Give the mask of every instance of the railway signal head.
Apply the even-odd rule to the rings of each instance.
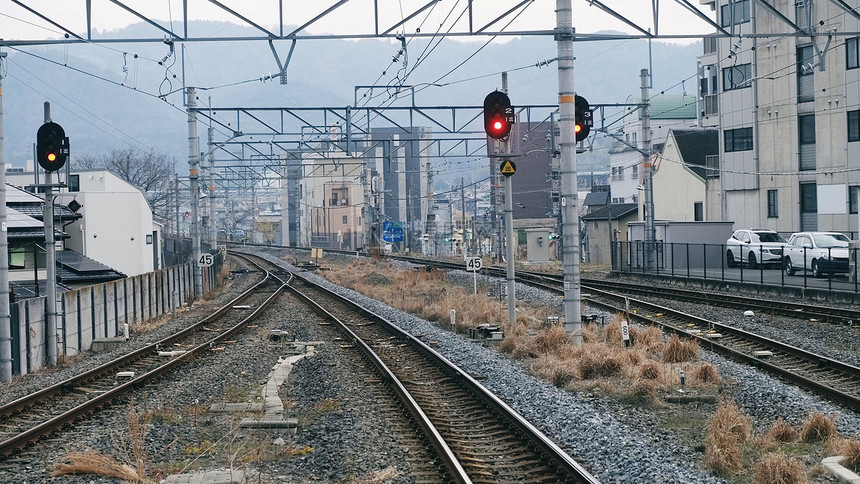
[[[486,96],[484,103],[484,119],[485,131],[488,136],[495,139],[500,139],[508,136],[514,122],[513,109],[509,97],[504,93],[499,91],[495,91]]]
[[[577,142],[584,140],[588,135],[593,124],[592,115],[588,101],[583,97],[576,95],[575,98],[575,125],[574,130],[575,138]]]
[[[69,154],[69,145],[68,140],[62,127],[58,124],[51,122],[47,122],[42,125],[37,132],[37,161],[41,167],[47,171],[56,171],[63,167]]]

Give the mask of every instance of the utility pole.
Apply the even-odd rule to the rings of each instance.
[[[463,177],[461,177],[461,211],[462,235],[461,246],[463,253],[464,257],[470,254],[469,253],[466,243],[466,210],[465,205],[464,190],[465,186]]]
[[[8,268],[8,257],[0,257],[0,382],[7,383],[12,380],[12,350],[9,279]],[[3,128],[3,118],[2,75],[0,75],[0,226],[5,227],[7,219],[6,199],[6,175],[5,140]],[[8,254],[8,242],[7,231],[3,230],[0,233],[0,254]],[[6,52],[0,52],[0,72],[5,72],[4,64]]]
[[[582,345],[581,314],[580,243],[578,207],[576,154],[574,134],[575,118],[574,64],[573,47],[574,32],[572,21],[572,0],[557,0],[556,5],[557,26],[555,35],[558,47],[559,106],[560,150],[562,234],[564,277],[564,295],[563,299],[565,331],[571,336],[572,343],[577,346]]]
[[[191,230],[193,261],[193,285],[195,299],[201,297],[203,284],[202,275],[202,268],[196,263],[201,254],[200,230],[198,213],[199,197],[199,184],[198,179],[199,167],[198,140],[196,118],[196,89],[188,86],[187,91],[188,131],[189,161],[189,175],[191,198]]]
[[[214,137],[214,129],[210,126],[208,129],[208,186],[208,208],[211,248],[216,249],[218,245],[217,240],[216,208],[215,207],[215,185],[214,181],[215,161],[214,150],[215,152]]]
[[[651,160],[650,117],[650,96],[649,92],[650,78],[648,69],[642,69],[640,73],[641,80],[642,124],[642,131],[641,136],[643,153],[645,157],[644,167],[645,173],[645,202],[644,206],[645,214],[645,244],[646,270],[657,270],[656,255],[656,238],[653,189],[653,169]]]

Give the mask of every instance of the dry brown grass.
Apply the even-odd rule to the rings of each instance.
[[[635,346],[650,352],[655,351],[663,346],[663,333],[661,329],[655,326],[648,326],[643,328],[635,326],[631,326],[629,329],[632,343]]]
[[[361,259],[344,266],[335,266],[324,274],[331,281],[392,305],[431,321],[446,324],[450,321],[450,309],[456,310],[456,329],[460,331],[484,323],[499,323],[507,320],[506,310],[496,301],[490,299],[481,294],[474,295],[470,289],[448,283],[447,271],[408,270],[397,268],[388,262]],[[542,315],[523,307],[518,318],[522,317],[526,320],[546,320]]]
[[[534,361],[531,366],[531,372],[535,375],[553,383],[557,387],[562,388],[579,377],[576,366],[572,361],[563,359],[553,356],[542,356]]]
[[[616,351],[601,344],[591,343],[589,344],[584,344],[578,348],[578,365],[579,373],[583,379],[592,379],[600,377],[613,377],[621,374],[625,368],[625,364],[623,355]]]
[[[705,447],[705,466],[713,472],[716,476],[725,477],[732,476],[738,473],[742,468],[742,456],[740,446],[737,440],[732,435],[726,434],[714,434],[710,433],[706,436]]]
[[[808,482],[804,470],[803,464],[794,458],[790,458],[781,452],[767,453],[758,461],[754,467],[754,484],[803,484]]]
[[[662,354],[662,361],[665,363],[679,363],[698,359],[699,355],[699,348],[697,340],[680,340],[677,335],[673,335],[666,344]]]
[[[721,385],[722,379],[717,369],[709,363],[705,362],[696,366],[690,374],[692,379],[691,384],[714,385]]]
[[[92,474],[121,479],[127,482],[145,484],[154,482],[139,475],[138,471],[131,465],[120,463],[115,457],[103,455],[94,451],[70,453],[64,457],[64,462],[57,464],[51,473],[52,477],[67,475],[77,475]]]
[[[779,442],[785,443],[792,442],[797,439],[798,433],[792,426],[781,417],[773,423],[768,431],[768,435]]]
[[[730,434],[740,442],[745,442],[751,435],[753,426],[749,417],[745,415],[735,403],[723,400],[719,405],[711,419],[709,430],[711,432]]]
[[[854,438],[842,440],[838,454],[844,456],[841,465],[854,472],[860,471],[860,440]]]
[[[648,360],[636,368],[636,378],[644,380],[659,380],[665,371],[663,366],[659,365],[657,362]]]
[[[732,476],[741,471],[743,463],[740,444],[748,440],[752,431],[752,422],[733,402],[722,401],[711,418],[705,441],[705,465],[719,476]]]
[[[52,476],[92,474],[121,479],[135,484],[148,484],[154,482],[146,477],[146,465],[148,458],[145,443],[146,428],[141,416],[135,411],[133,399],[129,404],[129,410],[127,415],[128,435],[127,439],[113,439],[114,448],[122,455],[122,460],[114,456],[103,455],[94,451],[74,452],[66,455],[60,463],[56,464],[51,473]],[[129,463],[133,461],[134,465]]]
[[[800,441],[810,443],[823,442],[832,437],[838,436],[835,420],[833,416],[828,417],[817,411],[810,415],[810,416],[803,424],[800,431]]]

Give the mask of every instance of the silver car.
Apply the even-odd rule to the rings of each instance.
[[[782,264],[783,247],[787,242],[780,234],[774,231],[765,229],[741,229],[735,231],[726,242],[726,263],[728,267],[734,267],[747,262],[750,266],[755,267],[759,264]]]

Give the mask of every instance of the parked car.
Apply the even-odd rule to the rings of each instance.
[[[726,262],[728,267],[734,267],[739,263],[747,263],[754,268],[758,263],[767,264],[780,264],[782,260],[782,248],[787,242],[780,234],[774,231],[765,229],[741,229],[735,231],[726,242]]]
[[[811,270],[813,277],[820,277],[828,273],[849,273],[849,238],[842,233],[832,232],[799,232],[791,235],[785,247],[784,254],[784,270],[787,275],[792,275],[798,270]]]

